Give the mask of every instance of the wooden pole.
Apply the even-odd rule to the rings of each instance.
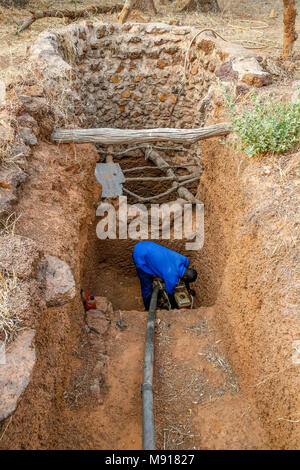
[[[123,8],[118,18],[118,22],[121,24],[125,23],[129,15],[131,10],[139,7],[139,1],[137,0],[126,0]],[[154,13],[155,14],[157,14],[157,10],[154,3],[154,0],[148,0],[148,2],[150,6]]]
[[[176,179],[175,173],[169,165],[158,153],[159,152],[153,151],[150,147],[146,152],[145,157],[151,161],[163,172],[169,177]],[[179,197],[184,199],[189,202],[194,203],[198,202],[196,198],[193,195],[188,189],[184,187],[184,184],[178,184],[175,180],[172,184],[172,189],[177,191]],[[185,182],[185,184],[195,181],[200,179],[200,174],[195,180],[191,174],[191,179]]]
[[[146,202],[154,200],[161,199],[160,198],[170,194],[173,192],[177,191],[180,196],[179,191],[183,186],[183,185],[194,182],[198,180],[199,180],[199,175],[187,181],[180,183],[173,183],[175,184],[171,188],[164,192],[156,195],[155,196],[145,197],[140,196],[134,193],[123,187],[123,191],[124,193],[132,196],[137,198],[140,202]],[[195,202],[194,200],[190,202]],[[195,199],[194,196],[193,199]]]
[[[203,139],[226,135],[230,133],[227,123],[221,123],[201,128],[191,129],[184,129],[164,128],[139,130],[107,128],[91,129],[58,129],[53,132],[51,136],[52,141],[63,143],[71,142],[78,143],[98,143],[104,145],[113,145],[139,143],[150,142],[167,141],[183,143],[193,143]]]
[[[291,54],[293,47],[294,43],[299,35],[296,33],[295,24],[297,12],[296,9],[296,0],[283,0],[284,6],[284,27],[283,50],[283,58],[287,57]]]
[[[134,5],[136,2],[136,0],[126,0],[123,8],[118,18],[118,22],[123,25],[126,21],[128,17],[130,12],[134,6]]]
[[[47,17],[60,18],[64,18],[66,17],[75,20],[82,17],[88,16],[88,14],[102,14],[113,13],[118,12],[122,10],[122,5],[117,5],[113,6],[89,6],[79,10],[61,10],[53,9],[41,11],[31,11],[32,16],[25,19],[21,26],[17,31],[17,35],[26,29],[30,27],[32,23],[40,19]]]
[[[179,182],[188,180],[194,177],[198,177],[200,180],[200,173],[195,172],[195,173],[190,174],[176,177],[171,176],[159,177],[132,177],[126,178],[126,182],[141,181],[152,181],[156,182],[169,181],[177,181]]]

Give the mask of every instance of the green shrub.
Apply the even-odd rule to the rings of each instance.
[[[300,134],[300,99],[294,103],[290,102],[276,102],[270,99],[261,98],[253,92],[250,96],[250,106],[243,110],[240,110],[232,96],[222,87],[229,114],[230,129],[235,133],[236,137],[233,143],[226,142],[237,150],[245,151],[249,157],[255,156],[269,152],[278,153],[285,153],[299,142]]]

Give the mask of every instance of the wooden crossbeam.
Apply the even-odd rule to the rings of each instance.
[[[55,142],[65,143],[69,142],[82,143],[96,143],[104,145],[113,145],[139,143],[150,142],[167,141],[179,143],[193,143],[199,140],[205,139],[218,136],[223,136],[231,133],[226,122],[205,127],[193,129],[186,129],[164,128],[135,130],[129,129],[101,128],[91,129],[56,129],[52,134],[51,139]]]

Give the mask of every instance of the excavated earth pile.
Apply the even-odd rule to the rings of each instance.
[[[144,159],[146,148],[130,149],[126,145],[107,148],[90,144],[56,144],[50,141],[54,128],[103,127],[134,129],[163,127],[192,128],[226,121],[224,101],[217,78],[239,99],[252,88],[267,95],[278,94],[290,99],[295,91],[289,87],[277,89],[253,52],[223,41],[207,30],[199,35],[191,49],[185,77],[184,60],[189,43],[196,33],[196,29],[158,24],[107,25],[100,23],[83,22],[57,31],[42,33],[30,51],[29,69],[7,93],[0,110],[0,137],[13,162],[0,168],[0,216],[3,221],[15,213],[14,231],[6,229],[0,237],[0,268],[3,279],[13,279],[16,284],[8,296],[17,324],[24,329],[13,335],[7,348],[5,365],[0,367],[0,448],[19,449],[141,449],[141,385],[147,315],[143,308],[131,253],[136,240],[99,240],[96,234],[96,209],[101,199],[101,187],[94,178],[95,163],[104,162],[108,153],[124,170],[152,164]],[[175,146],[158,142],[158,153],[172,165],[195,165],[178,171],[178,175],[187,175],[197,169],[201,175],[200,184],[192,183],[187,186],[194,196],[205,204],[205,236],[203,249],[196,251],[185,251],[185,240],[162,241],[166,246],[186,254],[198,272],[195,309],[191,310],[157,311],[155,339],[155,410],[157,446],[161,449],[282,449],[299,448],[299,360],[295,346],[300,337],[296,273],[297,265],[296,237],[298,153],[250,160],[214,138],[199,143]],[[141,181],[126,187],[147,198],[161,191],[161,185]],[[80,295],[81,288],[96,295],[97,310],[85,314]],[[138,176],[159,176],[154,166],[152,171],[139,170]],[[177,197],[173,194],[156,202],[168,202]]]

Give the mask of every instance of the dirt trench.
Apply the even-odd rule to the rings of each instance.
[[[296,423],[277,418],[297,416],[297,366],[291,363],[291,343],[297,336],[297,323],[292,311],[281,318],[280,313],[286,292],[282,288],[285,279],[279,288],[275,276],[266,278],[271,267],[275,268],[274,257],[270,265],[269,251],[274,251],[274,224],[253,225],[253,206],[260,216],[269,217],[264,204],[277,189],[281,204],[291,204],[293,200],[293,187],[282,189],[279,174],[274,174],[266,189],[265,198],[254,206],[250,182],[265,181],[264,164],[245,164],[241,175],[236,171],[240,164],[238,157],[223,147],[214,139],[203,147],[204,174],[202,178],[202,195],[206,209],[205,244],[201,252],[187,253],[198,272],[196,309],[191,311],[158,312],[156,329],[155,398],[156,427],[158,448],[174,449],[295,448],[299,444]],[[145,332],[147,315],[143,311],[138,282],[131,256],[134,241],[100,240],[96,237],[95,203],[101,194],[91,171],[100,156],[92,145],[63,145],[57,148],[51,144],[40,143],[31,160],[31,173],[18,205],[20,220],[17,226],[17,234],[34,239],[42,249],[65,260],[72,268],[78,289],[75,301],[60,308],[48,308],[40,320],[37,332],[37,361],[31,380],[2,438],[1,448],[132,449],[141,447],[141,401],[140,390]],[[85,332],[85,318],[79,292],[80,287],[101,297],[98,329],[101,336]],[[282,262],[292,270],[294,261],[292,249],[287,249],[289,231],[280,252]],[[172,239],[166,245],[184,253],[184,242]],[[282,157],[281,165],[288,164],[287,157]],[[275,217],[281,213],[278,205]],[[79,163],[74,165],[74,155]]]
[[[203,168],[200,185],[188,187],[205,205],[205,240],[202,250],[187,253],[184,240],[162,240],[162,244],[187,255],[198,272],[195,310],[156,312],[155,409],[157,446],[162,449],[286,449],[299,447],[299,366],[292,362],[293,342],[299,338],[299,328],[295,279],[297,260],[295,246],[297,201],[296,186],[299,153],[251,161],[215,139],[183,147],[180,152],[163,150],[164,157],[176,164],[200,164]],[[38,317],[35,310],[27,313],[36,330],[36,363],[30,382],[9,421],[2,426],[0,447],[12,449],[141,449],[141,401],[140,390],[146,320],[131,254],[135,240],[99,240],[96,235],[96,208],[101,196],[101,189],[94,179],[95,164],[103,159],[104,149],[86,144],[52,144],[40,137],[28,161],[28,177],[18,200],[16,234],[35,240],[40,251],[60,258],[70,265],[76,284],[76,297],[62,307],[43,307]],[[192,55],[191,78],[185,93],[178,91],[178,78],[183,72],[184,51],[194,31],[162,25],[135,25],[115,26],[87,23],[66,29],[59,35],[44,33],[33,49],[35,60],[46,60],[39,73],[50,73],[49,81],[67,102],[62,101],[72,125],[132,128],[166,126],[191,127],[225,120],[223,102],[215,86],[216,74],[225,80],[238,80],[232,84],[234,90],[269,84],[270,76],[255,65],[254,73],[237,72],[232,68],[241,48],[221,43],[210,34],[200,37]],[[98,312],[86,318],[80,296],[80,287],[98,297]],[[123,168],[145,165],[144,153],[139,151],[115,158]],[[156,194],[156,186],[139,183],[134,189],[142,194]],[[61,69],[73,73],[72,83],[61,80]],[[140,33],[147,38],[148,49],[142,52],[139,40]],[[242,51],[247,68],[254,62],[253,57]],[[48,65],[54,56],[57,61],[57,69]],[[43,119],[44,131],[52,127]],[[25,93],[24,106],[31,100]],[[76,48],[70,48],[71,40],[76,41]],[[226,60],[233,50],[233,60]]]
[[[253,400],[245,391],[241,391],[238,379],[224,353],[220,336],[214,328],[214,308],[202,308],[195,310],[158,311],[156,316],[155,341],[155,374],[154,391],[155,424],[157,449],[269,449],[268,440]],[[88,347],[83,345],[81,353],[89,351],[90,355],[82,359],[81,368],[75,371],[76,378],[67,394],[68,406],[61,406],[59,426],[54,435],[53,448],[116,449],[142,449],[142,406],[141,389],[145,335],[147,316],[146,312],[136,311],[112,311],[111,305],[109,318],[103,318],[103,311],[95,311],[88,323],[101,333],[89,332]],[[100,393],[95,391],[95,371],[102,364]],[[91,383],[95,396],[87,401],[88,392],[86,388]],[[102,306],[104,299],[95,297]],[[91,378],[85,374],[89,370]],[[99,350],[102,356],[99,361]]]

